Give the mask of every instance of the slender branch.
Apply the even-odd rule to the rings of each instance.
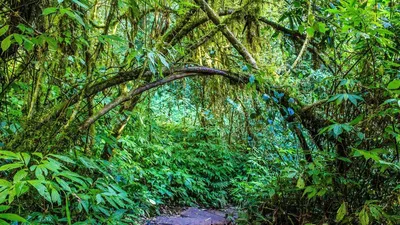
[[[217,34],[221,27],[215,26],[214,27],[211,31],[201,38],[198,42],[191,45],[187,47],[189,53],[182,56],[175,61],[178,62],[179,62],[187,56],[190,55],[191,51],[195,50],[196,49],[207,42],[213,37]]]
[[[210,20],[207,16],[203,16],[201,17],[196,19],[190,22],[183,27],[173,38],[170,42],[170,45],[173,46],[176,44],[184,37],[196,28],[202,25]],[[225,16],[240,12],[240,9],[239,11],[229,10],[226,10],[219,12],[219,16]]]
[[[170,43],[181,30],[182,29],[183,29],[190,19],[193,14],[193,12],[195,11],[191,10],[190,11],[186,13],[184,17],[176,23],[176,25],[167,31],[163,36],[160,43],[158,44],[162,45]]]
[[[270,26],[277,31],[281,32],[288,35],[292,38],[292,40],[299,43],[303,43],[303,47],[307,36],[302,34],[298,32],[287,28],[279,24],[264,17],[260,17],[259,20],[260,21]],[[335,74],[334,70],[331,67],[322,57],[322,56],[318,51],[318,44],[311,40],[306,44],[308,45],[307,50],[317,55],[319,60],[325,65],[332,74]]]
[[[300,112],[303,113],[305,113],[310,110],[323,104],[327,102],[329,100],[327,99],[323,99],[309,105],[307,105],[302,108],[301,108]]]
[[[311,39],[311,36],[307,33],[305,40],[299,53],[296,59],[291,66],[284,75],[283,77],[284,79],[284,83],[286,83],[286,81],[290,74],[290,72],[294,70],[297,65],[300,61],[306,50],[309,43]],[[309,18],[310,15],[312,10],[311,5],[312,5],[312,1],[310,0],[308,10],[307,17]]]
[[[287,34],[292,35],[290,36],[300,38],[305,40],[306,36],[298,32],[287,28],[273,21],[269,20],[268,19],[264,17],[260,17],[259,20],[260,21],[270,26],[276,30],[284,33]]]

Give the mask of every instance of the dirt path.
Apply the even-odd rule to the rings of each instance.
[[[150,221],[145,225],[228,225],[233,224],[234,218],[236,218],[236,213],[234,209],[229,209],[221,211],[213,210],[205,210],[193,207],[190,207],[183,211],[179,215],[171,216],[158,216]]]

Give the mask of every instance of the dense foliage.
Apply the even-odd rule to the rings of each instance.
[[[141,224],[147,219],[170,208],[194,205],[214,208],[237,206],[240,213],[237,224],[400,224],[400,3],[396,0],[287,0],[283,1],[241,0],[0,0],[0,224]]]

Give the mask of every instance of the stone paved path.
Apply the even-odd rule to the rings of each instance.
[[[235,217],[234,214],[235,214],[231,209],[226,212],[219,211],[213,210],[203,210],[195,207],[191,207],[181,212],[179,215],[173,216],[160,216],[155,218],[147,224],[150,225],[229,225],[233,224],[231,217]]]

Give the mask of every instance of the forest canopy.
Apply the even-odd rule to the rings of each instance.
[[[235,224],[400,224],[400,2],[396,0],[144,0],[0,0],[0,224],[151,224],[149,219],[175,208],[193,206],[217,209],[233,207],[237,210]]]

